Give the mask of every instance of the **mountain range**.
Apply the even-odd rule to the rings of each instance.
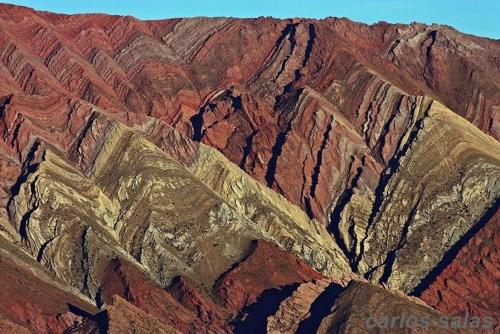
[[[370,26],[345,19],[195,18],[142,21],[132,17],[99,14],[63,15],[0,3],[0,331],[8,333],[497,333],[500,329],[500,213],[500,41],[465,34],[443,25],[377,23]],[[424,327],[370,327],[367,320],[404,315],[430,320]],[[442,326],[442,319],[468,316],[491,323],[487,326]]]

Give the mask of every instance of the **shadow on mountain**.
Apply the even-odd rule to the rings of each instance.
[[[232,322],[231,324],[234,328],[234,333],[238,334],[249,333],[266,333],[267,321],[268,317],[276,313],[282,301],[291,296],[299,285],[299,283],[296,283],[288,285],[279,288],[274,288],[266,290],[262,293],[255,303],[249,305],[242,310],[238,319]]]

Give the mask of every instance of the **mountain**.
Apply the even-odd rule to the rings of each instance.
[[[60,15],[0,3],[0,281],[3,285],[0,330],[10,333],[292,333],[370,333],[382,330],[366,321],[387,317],[394,319],[406,315],[429,320],[426,326],[385,328],[390,332],[494,333],[500,329],[498,300],[500,272],[499,239],[500,151],[500,41],[466,35],[444,25],[361,24],[345,19],[200,18],[142,21],[129,17],[96,14]],[[440,323],[453,317],[474,317],[482,324],[452,327]]]

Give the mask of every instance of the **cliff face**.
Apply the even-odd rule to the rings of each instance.
[[[12,332],[148,332],[292,332],[368,330],[362,321],[370,314],[389,315],[407,313],[440,317],[413,294],[444,314],[496,317],[498,306],[498,204],[500,196],[500,42],[468,35],[445,26],[375,24],[370,26],[343,19],[294,20],[207,18],[143,21],[128,17],[97,15],[60,15],[0,4],[0,221],[1,281],[8,287],[0,316],[0,328]],[[36,293],[7,298],[10,292],[29,284]]]

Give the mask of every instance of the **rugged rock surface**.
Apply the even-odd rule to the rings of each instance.
[[[444,321],[439,314],[417,303],[408,301],[406,297],[395,295],[381,288],[362,282],[352,282],[340,295],[332,308],[331,313],[324,318],[317,329],[317,333],[370,333],[374,332],[395,333],[474,333],[474,329],[463,329],[459,326],[452,328],[452,318],[445,317]],[[476,328],[481,331],[481,325]]]
[[[495,319],[495,330],[499,331],[500,325],[497,317],[500,309],[499,299],[495,297],[500,295],[498,281],[500,277],[500,236],[499,232],[500,224],[499,217],[498,206],[491,211],[491,216],[486,217],[484,222],[476,233],[469,233],[469,238],[460,244],[463,248],[457,247],[445,257],[435,271],[418,288],[418,293],[425,302],[443,313],[465,316],[467,314],[474,316],[489,316]]]
[[[0,237],[0,283],[2,287],[0,291],[0,330],[5,333],[24,333],[29,332],[46,333],[63,332],[66,328],[82,322],[85,316],[97,312],[97,308],[86,298],[73,289],[65,285],[61,281],[45,272],[40,264],[6,240]]]
[[[196,333],[203,332],[220,333],[229,332],[226,323],[226,312],[223,308],[212,302],[210,298],[196,290],[192,284],[186,284],[185,279],[179,278],[167,291],[156,284],[144,273],[138,268],[130,263],[119,260],[113,260],[103,275],[100,290],[101,303],[115,306],[116,296],[119,301],[126,301],[127,303],[119,303],[125,306],[129,303],[132,310],[136,307],[161,323],[177,329],[184,333]],[[120,306],[116,311],[119,312]]]
[[[384,177],[390,177],[387,184],[381,183],[377,190],[374,206],[366,228],[366,233],[361,239],[358,267],[362,273],[368,267],[367,276],[371,279],[376,279],[393,287],[409,292],[437,265],[442,256],[467,233],[495,203],[500,196],[498,182],[500,175],[500,148],[496,140],[485,135],[436,101],[426,107],[423,101],[419,116],[415,116],[415,125],[407,131],[408,139],[402,144],[401,155],[396,156],[397,160],[384,173]],[[418,268],[415,265],[418,258]]]
[[[311,313],[316,306],[312,304],[321,304],[321,299],[319,299],[321,295],[326,296],[324,299],[328,302],[334,303],[335,296],[326,292],[326,289],[331,286],[336,289],[341,288],[337,284],[333,283],[328,280],[321,280],[317,281],[313,281],[302,284],[295,290],[291,296],[283,301],[274,315],[271,315],[267,320],[267,327],[266,329],[268,333],[297,333],[302,323],[301,329],[303,332],[305,327],[312,327],[307,325],[306,319],[313,319]],[[320,305],[321,308],[327,311],[328,309],[327,305]],[[308,328],[313,331],[315,328]]]
[[[150,315],[119,297],[115,296],[112,302],[107,309],[91,318],[86,319],[83,323],[67,330],[66,333],[100,333],[100,332],[120,334],[129,333],[150,333],[173,334],[183,333],[161,322],[156,318]]]
[[[274,289],[282,289],[285,287],[323,277],[297,258],[289,254],[284,253],[274,246],[266,242],[258,241],[252,253],[236,266],[220,277],[215,287],[215,293],[222,301],[224,306],[230,310],[239,311],[245,306],[256,303],[257,299],[265,292]]]
[[[0,329],[15,332],[161,332],[292,332],[368,330],[362,321],[370,314],[410,314],[439,316],[418,300],[388,291],[400,291],[418,296],[442,313],[494,317],[498,314],[498,215],[500,168],[500,88],[500,41],[461,34],[450,27],[435,25],[393,25],[382,22],[370,26],[343,19],[306,20],[204,18],[149,21],[106,15],[60,15],[0,4],[0,237],[3,292]],[[32,293],[10,295],[26,286],[32,287]],[[358,283],[362,276],[374,284]]]

